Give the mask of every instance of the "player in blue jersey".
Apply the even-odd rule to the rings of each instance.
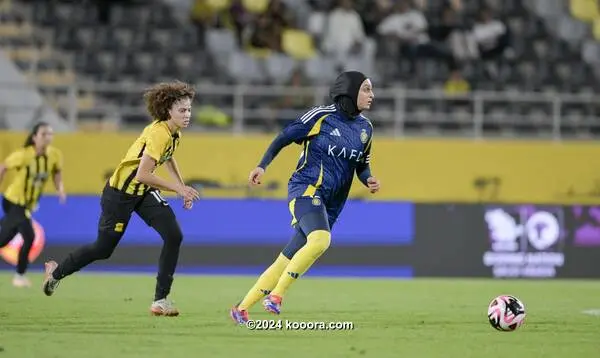
[[[262,275],[240,303],[230,310],[231,317],[237,324],[245,324],[248,320],[248,310],[264,296],[263,305],[268,312],[279,314],[283,297],[289,286],[308,270],[312,265],[330,246],[331,230],[344,206],[355,174],[371,193],[379,191],[380,183],[370,172],[370,158],[373,129],[371,122],[360,113],[370,108],[374,97],[372,83],[363,73],[349,70],[339,75],[330,89],[330,96],[334,104],[313,108],[283,129],[270,145],[257,168],[250,173],[249,180],[251,185],[259,185],[266,169],[282,148],[294,143],[303,145],[304,149],[288,185],[288,197],[293,226],[296,233],[274,262]]]

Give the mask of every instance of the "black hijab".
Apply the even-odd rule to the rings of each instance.
[[[336,79],[330,89],[330,97],[339,108],[348,115],[352,117],[356,116],[361,112],[358,110],[357,103],[358,95],[362,82],[367,78],[363,73],[356,71],[347,71],[341,73]]]

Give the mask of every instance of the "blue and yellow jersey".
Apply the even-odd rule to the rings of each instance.
[[[348,196],[355,172],[365,184],[366,177],[360,177],[362,173],[370,173],[369,167],[373,130],[371,122],[365,117],[361,115],[351,118],[337,109],[335,105],[315,107],[287,126],[275,140],[259,166],[264,168],[283,146],[293,142],[303,145],[303,150],[288,185],[288,200],[303,196],[320,197],[328,210],[329,215],[336,216],[341,210]]]

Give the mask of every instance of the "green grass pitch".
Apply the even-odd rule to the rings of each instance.
[[[30,289],[15,289],[10,285],[11,274],[0,273],[0,358],[62,358],[247,357],[371,357],[450,358],[487,357],[536,357],[551,358],[600,357],[600,316],[582,314],[584,310],[600,308],[600,281],[571,281],[419,279],[403,280],[302,279],[293,286],[284,301],[281,317],[270,316],[258,305],[251,311],[253,319],[280,319],[292,322],[335,321],[353,322],[354,330],[329,331],[285,330],[254,331],[233,324],[228,317],[228,309],[241,298],[254,281],[254,277],[227,277],[177,276],[171,295],[183,314],[177,318],[151,317],[148,310],[154,287],[153,275],[77,274],[65,280],[52,297],[45,297],[40,289],[41,275],[31,274],[35,286]],[[525,325],[516,332],[497,332],[488,324],[486,315],[488,302],[498,294],[513,294],[524,302],[528,314]]]

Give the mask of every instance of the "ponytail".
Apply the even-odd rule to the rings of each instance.
[[[37,122],[39,123],[35,124],[31,131],[28,135],[25,142],[24,147],[26,147],[34,145],[33,137],[37,134],[40,128],[50,125],[48,123],[44,122]]]

